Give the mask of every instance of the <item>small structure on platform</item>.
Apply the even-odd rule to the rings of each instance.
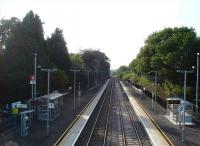
[[[167,103],[167,113],[165,117],[171,122],[176,125],[180,125],[183,124],[183,112],[184,100],[180,99],[182,98],[172,97],[174,98],[168,98],[166,99]],[[185,125],[194,125],[193,120],[193,104],[187,101],[185,101]]]
[[[63,104],[63,96],[67,94],[67,93],[62,94],[60,93],[50,93],[49,96],[47,95],[42,96],[37,98],[36,101],[38,102],[37,109],[37,115],[39,120],[47,120],[47,100],[49,97],[49,120],[52,121],[56,119],[61,113],[61,109]]]

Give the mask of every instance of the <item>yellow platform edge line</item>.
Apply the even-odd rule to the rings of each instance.
[[[155,121],[150,115],[144,108],[143,105],[142,105],[138,102],[142,109],[147,115],[153,123],[157,128],[159,131],[160,133],[161,131],[161,133],[166,141],[168,141],[166,142],[172,146],[175,146],[171,141],[167,135],[166,135],[164,131],[163,133],[163,131]]]

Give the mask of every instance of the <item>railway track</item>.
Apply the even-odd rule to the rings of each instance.
[[[108,126],[109,116],[110,114],[111,100],[113,88],[113,81],[111,81],[109,88],[107,91],[107,94],[105,94],[104,101],[99,111],[98,115],[92,128],[92,130],[90,134],[89,138],[86,145],[105,145],[107,134]],[[105,112],[104,109],[107,109]]]
[[[147,135],[142,126],[137,118],[127,98],[123,93],[120,84],[116,78],[112,78],[100,101],[93,112],[89,120],[76,143],[77,146],[79,145],[94,146],[92,145],[99,146],[106,146],[117,145],[122,146],[129,145],[133,146],[135,145],[139,146],[143,145],[147,146],[151,145]]]
[[[132,128],[132,138],[133,139],[129,140],[131,138],[129,138],[131,134],[128,135],[128,138],[126,142],[126,145],[137,145],[150,146],[151,144],[147,135],[147,134],[138,118],[133,109],[133,108],[130,103],[126,95],[125,94],[124,92],[123,95],[121,95],[122,98],[120,99],[122,103],[122,106],[120,107],[124,107],[130,120],[130,122],[132,126],[133,130]],[[122,94],[121,91],[120,94]],[[123,125],[125,125],[124,123]],[[121,89],[121,86],[120,87]]]

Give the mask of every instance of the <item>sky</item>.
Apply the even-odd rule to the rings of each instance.
[[[45,34],[45,37],[50,36],[57,26],[63,30],[64,37],[67,43],[68,51],[71,53],[76,53],[83,49],[89,49],[87,48],[97,49],[105,53],[109,57],[111,65],[111,69],[116,69],[122,65],[128,65],[134,59],[135,59],[141,48],[144,44],[145,39],[152,33],[168,27],[179,27],[183,26],[192,27],[196,30],[198,37],[200,33],[200,0],[0,0],[0,19],[3,18],[7,19],[11,17],[17,17],[21,19],[25,16],[28,11],[32,10],[39,15],[42,21]]]

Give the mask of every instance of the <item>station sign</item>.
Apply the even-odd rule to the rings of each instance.
[[[27,104],[17,104],[16,107],[19,108],[27,108]]]
[[[13,110],[13,108],[17,108],[17,105],[22,103],[20,102],[22,101],[16,101],[18,102],[14,102],[11,104],[12,108]]]
[[[54,103],[49,103],[49,108],[54,108]]]
[[[34,75],[30,75],[30,84],[36,84],[35,76]]]

